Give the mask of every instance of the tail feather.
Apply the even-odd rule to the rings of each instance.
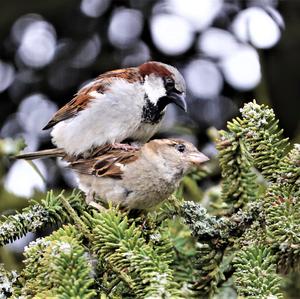
[[[41,158],[60,157],[65,157],[66,154],[62,148],[52,148],[54,149],[49,149],[33,152],[25,153],[14,156],[15,159],[19,159],[32,160]]]

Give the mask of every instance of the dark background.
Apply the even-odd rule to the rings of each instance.
[[[49,132],[40,131],[58,107],[70,100],[79,87],[101,73],[116,68],[138,65],[148,60],[162,61],[178,67],[186,79],[188,91],[188,113],[184,114],[172,106],[168,107],[168,112],[159,136],[180,136],[194,142],[208,155],[216,154],[213,144],[206,135],[209,127],[224,128],[227,120],[236,115],[242,104],[255,98],[260,103],[266,103],[274,108],[287,137],[299,142],[300,58],[300,1],[294,0],[285,1],[265,0],[258,1],[186,0],[155,1],[151,0],[112,1],[106,0],[53,0],[49,1],[31,0],[1,0],[0,7],[0,137],[6,140],[6,148],[15,144],[9,139],[24,138],[28,147],[24,150],[33,151],[51,146]],[[37,165],[46,180],[46,185],[29,165],[22,161],[13,162],[7,159],[2,161],[2,185],[5,192],[0,194],[0,213],[13,206],[7,194],[28,198],[34,195],[34,190],[44,191],[51,188],[57,189],[74,187],[75,183],[71,173],[62,164],[52,160],[38,161]]]

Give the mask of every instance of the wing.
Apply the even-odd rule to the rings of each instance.
[[[97,177],[104,177],[121,178],[123,173],[123,167],[128,164],[138,159],[140,148],[127,146],[126,150],[118,147],[114,147],[114,145],[109,145],[96,149],[94,154],[92,154],[93,158],[85,159],[80,159],[76,161],[70,163],[70,167],[74,170],[80,173],[89,175],[93,175]]]
[[[57,111],[52,118],[48,123],[43,129],[44,130],[48,129],[54,126],[61,121],[71,118],[75,116],[81,111],[85,109],[90,102],[90,101],[94,100],[94,96],[91,95],[91,92],[95,91],[101,94],[105,93],[109,88],[112,82],[116,79],[125,79],[129,82],[135,82],[142,79],[138,72],[137,68],[128,68],[126,69],[121,69],[107,72],[99,76],[93,81],[89,83],[79,90],[73,99],[64,106]]]

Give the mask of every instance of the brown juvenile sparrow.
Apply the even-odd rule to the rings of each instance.
[[[187,173],[194,167],[199,165],[208,160],[206,156],[197,150],[195,146],[186,141],[174,139],[157,139],[149,142],[140,147],[129,147],[123,150],[121,146],[108,145],[95,149],[90,158],[84,159],[74,159],[74,155],[70,158],[61,150],[57,149],[56,154],[52,152],[52,156],[59,156],[64,158],[64,160],[69,161],[69,167],[73,169],[77,174],[79,183],[79,188],[85,192],[87,196],[87,202],[97,207],[96,198],[105,203],[111,203],[130,210],[133,209],[146,210],[158,204],[169,197],[175,190],[183,176]],[[28,159],[42,157],[43,151],[40,151],[40,155],[27,154]],[[47,157],[47,152],[44,151]]]
[[[88,84],[81,88],[72,100],[56,112],[44,129],[54,128],[51,133],[53,142],[58,148],[62,148],[69,155],[79,155],[84,153],[87,157],[89,152],[93,148],[107,144],[119,143],[127,139],[141,143],[147,142],[157,131],[164,115],[166,107],[169,103],[174,103],[186,111],[185,93],[186,89],[184,79],[177,69],[169,65],[154,61],[150,61],[139,66],[111,71],[104,73]]]

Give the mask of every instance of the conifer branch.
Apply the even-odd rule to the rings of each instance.
[[[134,221],[131,225],[128,220],[127,216],[114,209],[112,209],[107,212],[99,213],[95,214],[92,219],[94,226],[92,233],[94,242],[92,246],[95,253],[100,259],[100,261],[105,261],[114,266],[112,269],[116,274],[125,273],[130,277],[130,280],[121,276],[120,277],[139,298],[160,298],[174,296],[178,296],[174,298],[180,298],[179,286],[174,282],[172,271],[170,267],[171,259],[170,247],[165,245],[157,248],[143,238],[140,229],[136,227]]]
[[[280,165],[288,150],[289,146],[288,139],[283,139],[283,131],[279,129],[273,110],[263,105],[259,105],[254,101],[245,105],[241,110],[242,118],[237,117],[227,124],[228,132],[220,131],[221,137],[217,143],[217,147],[220,152],[220,164],[222,168],[222,198],[225,203],[232,203],[235,207],[241,207],[248,202],[255,200],[258,196],[257,191],[256,175],[253,171],[253,167],[257,168],[268,181],[275,182],[280,172]]]
[[[64,208],[60,200],[63,193],[56,196],[51,191],[47,193],[46,198],[39,203],[32,201],[30,206],[23,209],[21,213],[16,213],[15,215],[3,216],[0,223],[0,245],[6,244],[23,236],[28,232],[34,232],[48,225],[59,224],[68,222],[70,219],[70,215]],[[80,211],[84,210],[85,204],[78,191],[74,191],[68,199],[71,206],[73,206],[76,210]]]
[[[74,227],[70,225],[62,228],[55,232],[50,236],[33,242],[26,248],[24,253],[25,257],[25,267],[22,273],[23,280],[21,286],[15,290],[15,296],[23,296],[26,298],[46,298],[50,297],[59,298],[82,298],[86,299],[95,297],[96,293],[91,287],[94,282],[93,277],[93,269],[90,256],[81,243],[82,237]]]
[[[222,217],[212,216],[208,214],[206,209],[200,204],[194,202],[186,201],[182,206],[180,215],[182,216],[185,222],[190,228],[193,235],[201,242],[212,242],[217,247],[221,247],[222,245],[227,243],[230,238],[241,236],[255,220],[261,218],[262,205],[259,203],[250,203],[244,211],[240,210],[229,217]]]
[[[66,199],[62,193],[59,197],[63,206],[67,212],[69,216],[74,222],[75,224],[84,235],[90,240],[92,238],[88,229],[85,224],[78,215],[72,207],[69,201],[69,200]]]
[[[259,105],[254,101],[247,104],[240,110],[242,114],[242,121],[240,124],[243,129],[243,138],[248,149],[253,159],[254,166],[263,174],[265,178],[275,182],[281,160],[286,154],[289,148],[288,138],[283,138],[283,130],[279,129],[278,124],[279,121],[276,118],[273,110],[264,105]]]
[[[211,296],[216,292],[218,284],[225,280],[224,273],[230,269],[230,263],[224,263],[224,254],[237,242],[239,237],[251,226],[253,222],[260,218],[262,206],[257,203],[249,204],[245,211],[240,210],[230,217],[218,217],[209,215],[204,207],[197,203],[193,202],[186,202],[182,205],[181,214],[186,224],[190,227],[192,233],[196,238],[197,242],[197,254],[194,256],[196,269],[198,270],[198,277],[193,283],[193,288],[201,297]]]
[[[222,201],[228,204],[229,209],[232,207],[236,209],[246,204],[255,200],[257,196],[257,192],[256,175],[253,170],[251,155],[250,156],[242,138],[241,139],[242,134],[240,125],[236,125],[237,121],[232,124],[228,123],[228,127],[236,126],[234,132],[221,131],[220,133],[221,137],[217,144],[217,148],[219,151],[219,159],[222,170]]]
[[[234,266],[236,270],[234,274],[235,285],[236,285],[239,295],[245,296],[247,298],[252,299],[283,298],[283,295],[281,291],[281,280],[278,274],[276,274],[276,267],[275,258],[270,249],[262,246],[255,246],[242,249],[234,260]]]
[[[6,298],[12,295],[13,290],[13,286],[16,281],[17,281],[18,275],[16,271],[12,271],[10,272],[5,269],[1,263],[0,265],[0,298]]]
[[[293,149],[282,159],[279,165],[277,172],[277,182],[281,184],[288,184],[293,185],[300,186],[300,144],[295,144]]]

